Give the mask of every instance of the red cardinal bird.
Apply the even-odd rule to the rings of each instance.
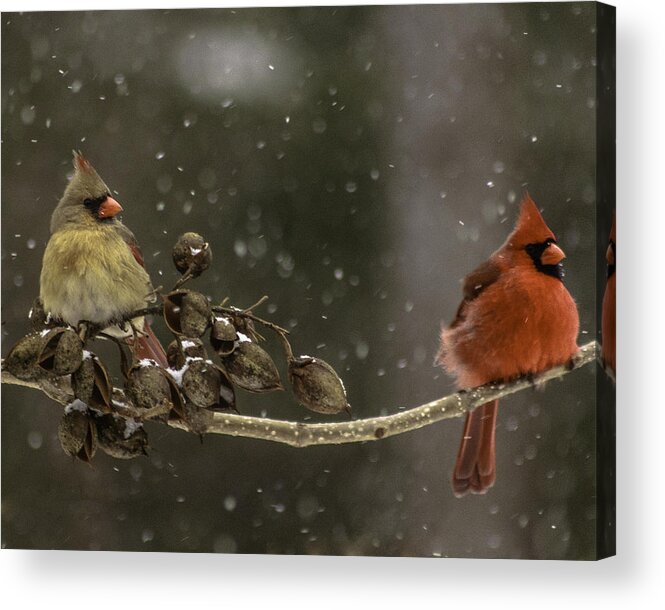
[[[616,219],[614,219],[610,234],[609,244],[606,252],[607,266],[607,282],[604,296],[602,306],[601,329],[602,333],[602,348],[601,352],[602,360],[606,368],[609,369],[612,375],[616,375]]]
[[[143,318],[133,319],[132,324],[138,332],[135,342],[132,329],[127,325],[122,328],[116,324],[128,314],[144,307],[155,299],[150,279],[144,267],[143,257],[133,234],[116,216],[124,209],[111,195],[110,190],[82,154],[74,152],[74,174],[51,217],[51,235],[44,254],[40,283],[40,295],[45,309],[54,318],[74,326],[83,321],[101,326],[110,334],[126,337],[127,342],[132,345],[137,357],[155,359],[161,366],[168,366],[164,350],[148,324]]]
[[[534,374],[569,361],[578,349],[576,343],[580,320],[575,303],[562,281],[563,273],[561,262],[565,256],[530,196],[525,194],[516,226],[503,245],[485,262],[465,278],[463,289],[464,297],[450,326],[442,329],[438,363],[456,377],[459,388],[469,388],[496,381],[505,381],[524,375]],[[494,484],[496,474],[495,432],[498,404],[496,400],[485,404],[468,413],[452,480],[453,490],[458,497],[468,492],[483,493]]]

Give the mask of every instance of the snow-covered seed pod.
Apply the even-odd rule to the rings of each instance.
[[[127,419],[114,415],[105,415],[96,419],[98,438],[98,447],[110,456],[117,459],[131,459],[147,455],[148,441],[147,433],[141,424],[131,419]]]
[[[298,402],[310,410],[324,414],[334,414],[344,411],[350,411],[344,386],[341,380],[331,365],[320,359],[307,356],[300,356],[289,361],[288,373],[294,394]]]
[[[235,348],[238,337],[237,331],[231,320],[228,317],[220,316],[215,318],[211,331],[210,337],[210,341],[213,348],[219,356],[227,356],[231,354]]]
[[[220,358],[228,375],[234,385],[254,393],[264,393],[283,389],[278,371],[270,355],[262,348],[239,331],[235,348],[230,355]]]
[[[75,408],[71,410],[66,410],[59,424],[58,435],[63,450],[69,455],[73,456],[82,461],[89,463],[95,455],[98,443],[96,424],[91,415]]]
[[[109,374],[105,366],[102,362],[96,355],[86,351],[81,365],[72,376],[72,386],[75,397],[91,407],[103,412],[107,412],[111,410],[112,393],[113,390]]]
[[[167,360],[170,368],[175,369],[181,369],[185,364],[187,358],[207,358],[207,354],[204,346],[201,340],[194,338],[187,338],[180,341],[176,340],[172,341],[167,348]]]
[[[188,362],[182,377],[182,386],[186,399],[198,407],[216,411],[235,409],[235,391],[229,379],[222,369],[209,360],[195,359]]]
[[[188,273],[195,278],[208,269],[212,262],[212,252],[208,242],[199,234],[192,232],[187,232],[179,237],[173,249],[172,254],[174,264],[177,270],[182,274]]]
[[[150,409],[171,402],[171,386],[167,380],[165,372],[152,360],[144,359],[132,366],[128,372],[125,384],[125,389],[136,407],[142,409]]]

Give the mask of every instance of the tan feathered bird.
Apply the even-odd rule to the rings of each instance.
[[[110,190],[89,162],[80,152],[74,152],[74,174],[51,217],[51,235],[44,254],[40,282],[40,295],[45,311],[55,319],[75,326],[84,321],[106,328],[108,333],[126,338],[139,358],[152,358],[162,365],[167,366],[165,351],[143,317],[131,321],[137,332],[135,341],[133,329],[127,324],[119,327],[118,322],[132,312],[142,308],[155,300],[152,284],[144,266],[143,258],[134,235],[116,216],[124,209],[112,196]]]

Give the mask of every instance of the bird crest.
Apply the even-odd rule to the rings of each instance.
[[[516,247],[522,247],[532,243],[542,243],[549,239],[555,240],[555,236],[544,220],[534,201],[530,196],[528,192],[525,191],[521,204],[519,216],[513,232],[509,236],[507,241],[508,245]]]
[[[103,194],[109,191],[108,187],[98,174],[92,165],[78,149],[73,151],[73,160],[74,174],[65,193],[74,195],[74,198],[95,197]]]
[[[84,156],[80,150],[73,150],[73,166],[76,171],[91,172],[89,171],[94,170],[88,160]]]

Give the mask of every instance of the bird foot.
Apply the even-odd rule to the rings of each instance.
[[[102,331],[103,327],[99,325],[86,320],[82,320],[78,322],[77,330],[79,337],[84,344],[89,340],[92,339]]]

